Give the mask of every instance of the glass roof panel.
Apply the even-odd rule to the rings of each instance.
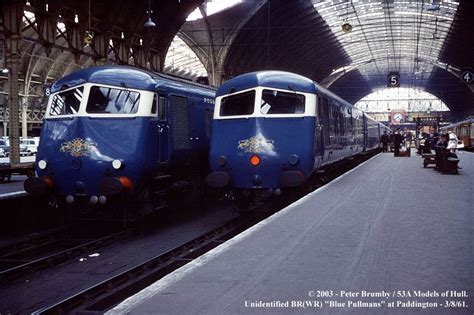
[[[207,16],[211,16],[212,15],[230,8],[236,5],[237,4],[242,2],[242,0],[207,0],[205,4],[206,12]],[[196,20],[201,19],[203,18],[200,11],[199,7],[198,7],[188,16],[187,21],[192,21]]]
[[[26,9],[23,13],[23,17],[22,19],[25,24],[29,24],[29,22],[34,23],[36,21],[36,17],[34,13],[29,11],[26,11]]]
[[[339,41],[351,60],[352,66],[363,65],[362,74],[367,80],[385,77],[391,72],[399,72],[401,77],[401,83],[413,82],[427,80],[434,66],[438,64],[438,58],[449,31],[460,1],[446,0],[401,1],[397,0],[390,1],[380,0],[358,0],[338,1],[312,0],[315,9],[325,21]],[[352,31],[344,31],[342,27],[346,23],[352,26]]]
[[[433,95],[420,89],[408,88],[385,88],[374,92],[359,100],[354,106],[360,109],[372,113],[379,113],[392,111],[396,110],[400,111],[413,112],[440,111],[450,111],[446,104]]]
[[[200,76],[207,76],[207,72],[205,68],[202,63],[196,55],[182,39],[176,34],[168,50],[165,60],[165,65],[164,72],[177,75],[184,76],[189,78],[194,79]]]
[[[65,33],[66,29],[66,27],[65,23],[61,22],[57,22],[57,32],[58,36],[61,32],[64,33]]]

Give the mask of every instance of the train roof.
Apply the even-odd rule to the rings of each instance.
[[[376,120],[361,110],[356,108],[351,104],[337,95],[310,79],[301,75],[284,71],[270,70],[263,71],[258,71],[240,75],[225,82],[219,87],[216,93],[216,97],[233,93],[239,91],[250,89],[259,86],[289,90],[298,91],[298,92],[319,94],[331,98],[342,105],[351,107],[353,111],[357,111],[364,114],[369,120],[376,122]]]
[[[313,81],[310,79],[300,75],[283,71],[258,71],[240,75],[225,82],[219,87],[216,93],[216,97],[232,93],[238,91],[249,89],[258,86],[289,90],[287,89],[305,93],[316,93],[317,91]],[[288,81],[293,82],[289,87]]]
[[[216,93],[216,97],[232,93],[238,91],[249,89],[258,86],[296,91],[306,93],[317,93],[331,98],[347,106],[354,106],[343,99],[317,83],[310,79],[301,75],[284,71],[270,70],[263,70],[240,75],[225,82],[219,87]],[[287,83],[291,81],[291,85]]]
[[[467,118],[467,119],[454,123],[444,126],[441,127],[441,129],[445,129],[452,128],[458,126],[462,124],[474,123],[474,118]]]
[[[187,80],[145,70],[129,66],[115,65],[101,66],[86,68],[73,72],[65,76],[53,83],[51,87],[51,92],[55,92],[59,90],[89,82],[92,83],[105,84],[117,86],[121,86],[134,89],[155,91],[160,85],[167,84],[172,84],[176,89],[185,88],[189,89],[190,87],[201,90],[204,89],[214,92],[214,88]]]

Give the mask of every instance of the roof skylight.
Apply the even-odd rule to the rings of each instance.
[[[359,100],[354,106],[360,109],[372,113],[376,113],[392,111],[396,110],[410,112],[424,112],[428,110],[435,111],[450,111],[446,104],[433,95],[420,89],[408,88],[385,88],[374,92]]]
[[[165,60],[165,66],[164,71],[168,73],[179,75],[187,77],[194,79],[200,76],[207,76],[207,72],[205,68],[202,63],[196,55],[186,43],[176,34],[168,50]]]
[[[205,5],[206,5],[206,12],[207,16],[210,16],[219,12],[223,11],[236,5],[242,2],[242,0],[208,0]],[[199,7],[198,7],[188,16],[187,21],[192,21],[196,20],[201,19],[203,18],[201,13]]]
[[[458,7],[458,2],[445,0],[439,1],[441,9],[434,11],[428,11],[427,3],[420,1],[388,1],[382,0],[360,1],[348,1],[338,2],[319,0],[312,0],[315,9],[325,21],[351,60],[351,65],[362,65],[362,69],[358,67],[362,75],[369,80],[376,76],[384,78],[391,72],[399,72],[402,79],[401,83],[416,80],[427,80],[429,76],[415,77],[414,73],[431,73],[445,41]],[[345,30],[341,27],[345,22],[352,26],[351,30]]]

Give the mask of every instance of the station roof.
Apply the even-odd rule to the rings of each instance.
[[[462,118],[474,114],[474,87],[461,81],[460,74],[465,70],[473,70],[474,60],[474,1],[466,0],[272,0],[238,0],[228,9],[212,15],[206,8],[219,1],[187,0],[150,1],[104,0],[75,1],[69,0],[33,0],[27,1],[5,0],[3,6],[0,28],[0,67],[4,66],[7,47],[4,40],[11,36],[11,6],[19,5],[34,16],[22,15],[21,42],[21,76],[25,83],[24,95],[39,96],[42,86],[74,70],[95,64],[114,63],[127,63],[159,71],[166,71],[180,62],[177,58],[171,66],[164,61],[175,34],[195,52],[214,84],[243,73],[266,69],[291,71],[315,80],[352,103],[375,90],[387,87],[387,75],[392,72],[399,73],[401,86],[420,88],[438,97],[448,105],[454,117]],[[82,40],[85,30],[94,32],[93,44],[84,46]],[[149,15],[158,26],[150,29],[144,27],[149,7],[154,11]],[[186,73],[195,78],[199,72],[193,70],[189,58],[185,57],[181,61],[191,69]],[[197,9],[203,17],[187,21],[187,17]],[[50,26],[54,25],[54,35],[47,35]]]

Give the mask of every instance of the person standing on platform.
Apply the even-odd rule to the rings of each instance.
[[[380,140],[380,141],[382,145],[382,152],[388,152],[388,147],[389,137],[386,130],[385,132],[384,130],[384,134],[381,135]]]
[[[439,139],[440,138],[438,133],[436,132],[436,128],[433,126],[432,125],[429,129],[429,142],[430,148],[431,150],[435,150],[435,147]]]
[[[432,153],[431,150],[430,145],[429,134],[424,132],[422,135],[423,138],[422,139],[420,142],[420,154],[428,153]]]
[[[456,154],[456,150],[458,145],[458,141],[459,141],[457,137],[452,131],[450,133],[448,130],[448,136],[447,149],[449,149],[449,153],[448,156],[451,157],[458,158]]]
[[[417,143],[416,144],[417,150],[417,154],[421,155],[423,150],[422,150],[425,140],[426,134],[425,136],[424,128],[422,127],[420,127],[418,131]]]
[[[393,135],[394,152],[394,156],[399,156],[400,151],[400,147],[403,139],[401,133],[400,135],[400,130],[398,127]]]
[[[409,129],[405,128],[404,138],[405,142],[406,149],[407,155],[407,156],[411,156],[411,146],[413,139],[413,135],[412,133]]]
[[[388,152],[392,152],[393,150],[393,131],[391,130],[388,136],[389,137],[388,144]]]
[[[446,134],[442,134],[439,138],[435,146],[436,162],[435,170],[442,171],[446,170],[445,169],[445,160],[447,156],[447,154],[445,151],[447,147],[448,143],[448,135]]]
[[[407,129],[405,131],[405,141],[407,148],[407,149],[411,147],[411,144],[413,140],[413,135],[411,131]]]

